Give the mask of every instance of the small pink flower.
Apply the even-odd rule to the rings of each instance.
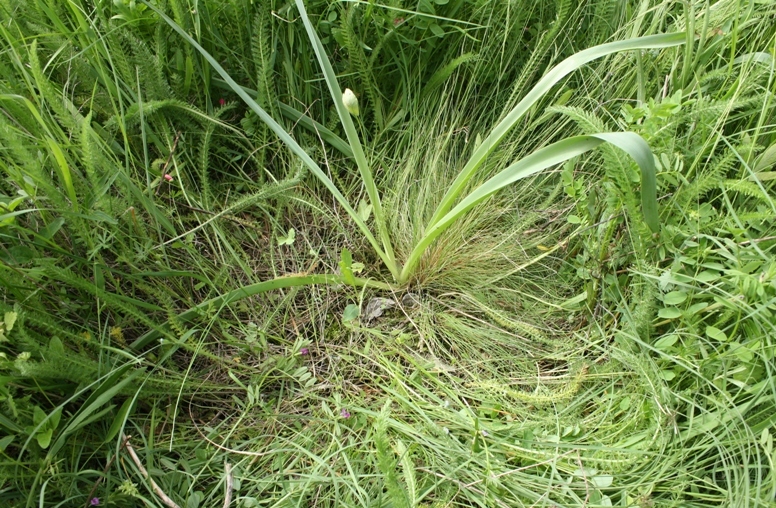
[[[99,506],[100,504],[100,499],[96,497],[90,500],[90,505],[93,506]]]
[[[169,182],[173,181],[173,179],[172,175],[168,174],[164,174],[164,179]]]
[[[402,17],[398,17],[397,19],[396,17],[393,21],[394,26],[397,26],[405,22],[405,19]]]
[[[303,355],[308,355],[309,353],[309,349],[305,347],[304,347],[300,349],[300,354]]]
[[[346,419],[350,417],[351,415],[351,413],[345,408],[343,408],[340,413],[341,417]]]
[[[226,105],[226,100],[224,98],[220,98],[219,101],[220,106],[222,106],[222,107]]]

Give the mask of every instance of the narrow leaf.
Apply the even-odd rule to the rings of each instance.
[[[565,59],[548,72],[505,117],[476,149],[443,198],[429,224],[430,228],[447,213],[474,173],[482,164],[488,156],[528,111],[535,104],[556,84],[567,75],[594,60],[618,52],[639,49],[657,49],[671,47],[683,44],[687,40],[684,33],[674,33],[649,36],[604,44],[581,51]]]
[[[430,227],[412,251],[403,269],[399,280],[403,282],[408,279],[426,248],[442,233],[473,207],[508,185],[577,156],[595,148],[604,142],[608,142],[622,149],[634,158],[639,165],[646,180],[654,180],[654,161],[648,145],[638,134],[627,132],[621,133],[604,133],[571,137],[560,141],[536,151],[508,167],[476,188],[455,207]],[[645,219],[650,226],[658,230],[656,197],[652,191],[647,190],[646,197],[642,187]]]

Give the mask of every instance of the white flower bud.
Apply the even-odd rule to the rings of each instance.
[[[357,117],[359,114],[359,109],[358,100],[356,96],[350,88],[346,88],[342,96],[342,101],[346,108],[350,113],[352,115]]]

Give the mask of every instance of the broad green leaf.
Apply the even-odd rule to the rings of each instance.
[[[686,42],[686,33],[674,33],[649,36],[604,44],[581,51],[565,59],[548,72],[488,135],[474,152],[445,195],[429,223],[431,228],[446,215],[477,169],[481,166],[488,156],[528,111],[556,84],[567,75],[594,60],[617,52],[640,49],[661,49],[680,45]],[[648,194],[652,193],[651,185],[655,182],[642,178],[642,189],[646,184]],[[648,224],[656,230],[657,222],[655,216],[655,221],[647,217]],[[654,165],[654,161],[650,159],[650,165]],[[641,196],[644,197],[644,189]]]
[[[751,362],[754,358],[754,354],[752,350],[738,342],[730,342],[730,351],[740,360],[747,363]]]
[[[674,334],[670,334],[659,339],[654,343],[654,347],[659,350],[664,351],[674,345],[678,340],[678,335]]]
[[[691,316],[703,310],[710,305],[708,302],[699,302],[692,305],[684,311],[685,316]]]
[[[64,347],[61,340],[57,336],[53,336],[49,342],[48,348],[50,352],[56,355],[64,355]]]
[[[718,279],[721,275],[717,272],[712,270],[703,270],[694,277],[700,282],[711,282]]]
[[[33,411],[33,424],[37,426],[41,424],[46,418],[46,413],[38,406],[34,406]]]
[[[38,432],[35,437],[40,447],[44,449],[48,448],[51,442],[52,437],[53,433],[53,429],[49,427],[48,429]]]
[[[0,439],[0,452],[4,452],[10,443],[15,439],[15,435],[8,435]]]
[[[674,319],[679,317],[682,315],[682,311],[674,307],[667,307],[659,309],[658,314],[659,317],[665,319]]]
[[[677,305],[682,303],[686,300],[688,295],[685,291],[674,291],[664,294],[663,301],[666,305]]]
[[[62,409],[61,407],[57,407],[49,416],[49,420],[48,425],[49,423],[50,428],[55,429],[58,427],[61,419]]]
[[[342,318],[344,322],[348,322],[352,321],[357,318],[360,314],[360,310],[358,306],[354,304],[348,304],[344,310]]]
[[[676,375],[672,370],[661,370],[659,374],[664,380],[669,381],[670,381],[674,379]]]
[[[718,328],[711,326],[706,326],[706,335],[710,338],[714,339],[721,342],[725,342],[729,339],[724,332]]]
[[[590,480],[594,486],[598,488],[607,488],[611,486],[613,482],[613,475],[599,475],[594,477]]]

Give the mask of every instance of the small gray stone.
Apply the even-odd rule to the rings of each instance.
[[[396,301],[392,299],[377,297],[370,299],[367,305],[364,313],[364,317],[367,322],[371,321],[381,316],[385,310],[392,308],[396,305]]]
[[[402,305],[406,308],[414,308],[420,304],[420,297],[417,293],[407,292],[402,296],[401,301]]]

